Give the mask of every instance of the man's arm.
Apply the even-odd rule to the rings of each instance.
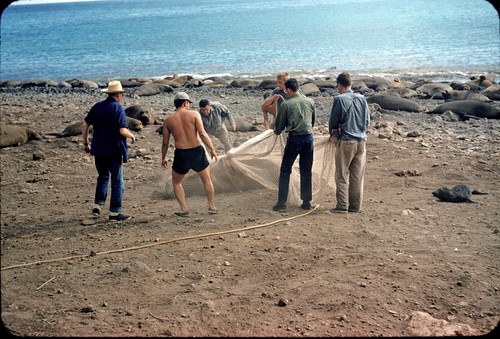
[[[130,138],[132,141],[132,143],[134,143],[136,139],[135,135],[133,133],[132,134],[128,128],[126,128],[123,127],[119,129],[119,133],[124,137],[126,138]]]
[[[162,145],[162,154],[161,158],[162,160],[161,164],[164,169],[168,168],[167,167],[167,161],[168,161],[166,157],[169,145],[170,134],[170,130],[168,129],[167,122],[167,118],[163,123],[163,129],[162,136],[163,134]]]
[[[338,138],[340,137],[339,132],[339,125],[341,113],[341,106],[339,100],[334,99],[330,116],[329,123],[329,132],[332,137]]]
[[[285,129],[287,124],[286,119],[286,105],[284,102],[279,108],[275,122],[274,131],[275,134],[278,135]]]
[[[261,106],[261,110],[263,114],[263,122],[266,129],[270,128],[269,118],[268,114],[271,112],[275,112],[277,103],[275,101],[272,105],[271,102],[273,101],[273,97],[270,97],[265,100]],[[274,113],[273,116],[275,115]]]
[[[236,131],[236,123],[230,111],[226,106],[222,105],[221,106],[222,110],[222,114],[228,119],[229,123],[234,131]]]
[[[88,140],[88,133],[89,125],[84,119],[82,126],[82,132],[83,142],[85,150],[86,153],[90,153],[90,148]]]

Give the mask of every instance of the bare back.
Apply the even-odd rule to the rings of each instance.
[[[194,148],[201,145],[201,141],[199,133],[204,133],[202,122],[198,112],[191,110],[180,108],[175,113],[164,120],[163,127],[163,134],[164,138],[168,138],[166,141],[168,144],[168,140],[171,133],[174,138],[176,148],[181,149],[185,149]]]

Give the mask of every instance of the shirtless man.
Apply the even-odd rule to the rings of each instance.
[[[261,108],[263,116],[264,125],[266,129],[273,129],[275,124],[276,117],[278,110],[279,106],[287,97],[284,84],[290,77],[288,73],[279,73],[276,77],[277,83],[277,87],[272,91],[271,96],[264,100],[263,105],[262,103]]]
[[[168,151],[170,135],[173,135],[175,144],[174,158],[172,166],[172,179],[174,194],[180,206],[180,211],[174,213],[179,216],[189,216],[189,211],[186,202],[184,189],[182,185],[183,178],[191,169],[197,172],[202,182],[209,206],[209,213],[214,214],[218,212],[214,201],[214,187],[211,180],[209,163],[205,153],[205,150],[201,144],[201,139],[210,150],[211,156],[217,162],[217,156],[216,151],[209,137],[204,128],[200,115],[197,111],[190,110],[190,105],[192,102],[187,94],[183,92],[178,92],[174,99],[175,113],[165,119],[163,125],[162,160],[162,166],[166,171],[167,165],[167,160],[166,156]]]

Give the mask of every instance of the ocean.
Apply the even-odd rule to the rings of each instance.
[[[437,79],[467,79],[471,75],[488,73],[500,74],[500,34],[499,17],[494,7],[485,0],[210,0],[128,0],[52,1],[16,1],[6,8],[1,17],[1,47],[0,81],[47,78],[59,81],[77,78],[101,81],[119,78],[144,77],[159,78],[176,74],[188,74],[195,77],[222,76],[250,78],[274,77],[277,72],[286,71],[293,76],[334,77],[344,69],[355,75],[431,76]]]

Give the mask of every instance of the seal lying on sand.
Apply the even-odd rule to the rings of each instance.
[[[133,105],[126,108],[125,111],[126,116],[129,117],[140,120],[144,126],[154,124],[160,124],[156,116],[149,107],[142,105]]]
[[[479,190],[469,188],[466,184],[459,184],[450,189],[445,187],[439,188],[431,193],[436,197],[443,201],[447,202],[462,203],[460,202],[478,203],[470,198],[472,194],[476,194],[485,195],[490,193]]]
[[[65,128],[61,133],[57,132],[47,133],[47,135],[52,135],[60,138],[65,137],[77,136],[82,134],[82,121],[77,122],[73,123]],[[143,129],[143,125],[141,121],[137,119],[129,117],[126,117],[128,128],[133,131],[138,132]],[[93,131],[92,130],[92,126],[89,127],[89,132]]]
[[[39,140],[42,138],[40,134],[30,128],[22,126],[4,124],[0,124],[0,148],[15,146],[19,146],[31,140]]]
[[[476,100],[458,100],[446,102],[438,106],[428,113],[441,114],[449,110],[453,112],[458,114],[463,113],[481,118],[500,119],[500,109],[488,103]]]
[[[421,112],[425,109],[416,102],[410,99],[404,98],[388,95],[374,95],[366,99],[368,103],[377,103],[382,108],[388,110],[400,111],[415,112]]]

